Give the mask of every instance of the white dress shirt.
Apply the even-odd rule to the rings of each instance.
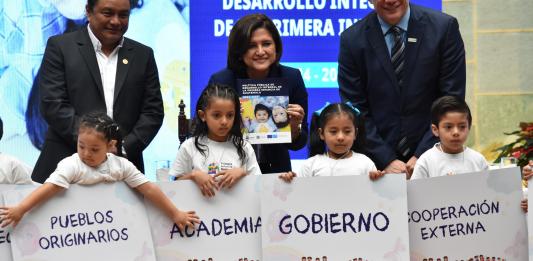
[[[106,107],[106,114],[113,119],[113,110],[114,96],[116,76],[118,56],[118,52],[123,44],[124,38],[123,36],[120,42],[110,54],[109,56],[106,56],[102,50],[102,43],[96,38],[89,25],[88,28],[89,36],[95,51],[99,69],[103,88]]]

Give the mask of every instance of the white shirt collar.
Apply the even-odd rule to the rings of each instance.
[[[406,12],[400,21],[395,25],[400,28],[405,32],[407,32],[408,28],[409,21],[410,17],[410,6],[408,5]],[[381,27],[383,35],[386,35],[389,31],[389,29],[394,25],[391,25],[387,23],[378,15],[377,15],[379,23]]]
[[[95,50],[101,52],[102,48],[102,44],[94,34],[91,29],[89,25],[87,25],[88,31],[89,36],[92,44]],[[115,49],[123,47],[124,37],[123,35],[117,47],[115,47]]]

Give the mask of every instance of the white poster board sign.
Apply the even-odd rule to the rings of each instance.
[[[0,226],[0,260],[8,261],[12,261],[11,244],[11,227],[1,228]],[[0,206],[5,206],[3,198],[0,198]],[[4,191],[1,185],[0,187],[0,191]]]
[[[522,195],[519,168],[504,168],[489,171],[409,181],[407,185],[409,202],[409,222],[411,253],[411,260],[439,260],[484,260],[488,257],[499,259],[520,261],[528,259],[526,217],[520,206]]]
[[[113,260],[155,261],[154,251],[145,208],[141,196],[122,182],[89,186],[74,185],[27,213],[13,231],[11,237],[13,260],[18,261],[53,260],[74,260],[78,261]],[[4,194],[4,200],[9,205],[14,205],[21,201],[32,190],[17,190]]]
[[[158,209],[146,202],[146,206],[158,261],[182,261],[195,260],[216,261],[233,260],[237,261],[245,258],[249,261],[256,260],[261,260],[261,223],[259,201],[260,176],[247,176],[241,180],[229,190],[224,189],[216,192],[215,196],[211,198],[204,197],[195,183],[188,180],[181,181],[156,183],[180,210],[195,210],[202,222],[193,230],[180,231],[174,223]]]
[[[261,212],[263,219],[262,235],[263,261],[279,261],[310,260],[360,260],[409,260],[409,238],[408,233],[406,183],[404,175],[387,175],[376,181],[371,181],[368,176],[353,176],[296,178],[289,184],[274,176],[262,176]]]
[[[12,226],[4,228],[0,228],[0,260],[5,261],[12,261],[11,244],[11,238]],[[8,193],[12,190],[18,190],[22,189],[24,190],[33,187],[33,185],[14,185],[0,184],[0,206],[4,206],[4,200],[2,196],[4,193]]]

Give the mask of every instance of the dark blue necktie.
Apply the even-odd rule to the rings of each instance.
[[[405,44],[403,40],[402,34],[403,30],[397,26],[393,26],[389,31],[393,34],[394,44],[391,51],[391,60],[396,77],[399,85],[403,87],[403,74],[404,68]]]

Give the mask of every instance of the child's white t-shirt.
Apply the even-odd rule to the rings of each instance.
[[[0,184],[15,184],[19,185],[22,184],[32,184],[31,175],[32,169],[28,166],[22,162],[15,158],[9,155],[0,152]]]
[[[246,157],[244,165],[242,164],[235,146],[231,140],[220,142],[214,141],[206,137],[201,137],[198,141],[206,146],[204,157],[194,145],[195,137],[188,139],[182,144],[172,165],[169,171],[169,175],[179,177],[191,172],[194,169],[205,172],[209,174],[216,174],[222,170],[243,167],[248,175],[261,175],[261,171],[257,162],[253,148],[248,142],[244,141],[244,150]]]
[[[458,174],[486,170],[489,168],[485,158],[478,152],[467,147],[466,146],[463,152],[456,154],[449,154],[441,151],[439,142],[434,147],[423,153],[417,161],[411,179],[415,179],[426,178]]]
[[[124,158],[110,153],[107,154],[107,160],[102,163],[96,168],[91,167],[82,162],[77,152],[59,162],[56,169],[45,182],[51,183],[64,188],[69,188],[70,184],[75,184],[90,185],[105,182],[111,182],[122,181],[126,182],[129,187],[134,188],[149,181],[131,162]]]
[[[351,157],[340,159],[333,159],[324,154],[315,155],[304,162],[299,173],[296,173],[297,177],[326,176],[334,176],[357,175],[369,175],[369,172],[377,170],[373,161],[363,154],[352,152]]]

